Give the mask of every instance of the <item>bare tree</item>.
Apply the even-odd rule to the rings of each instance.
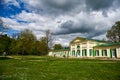
[[[47,49],[47,55],[49,51],[53,46],[53,43],[54,39],[52,34],[50,30],[46,30],[46,37]]]

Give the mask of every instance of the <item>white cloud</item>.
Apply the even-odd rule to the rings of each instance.
[[[53,19],[52,19],[49,17],[42,16],[38,14],[34,13],[29,13],[25,11],[22,11],[21,13],[15,16],[12,16],[12,18],[13,18],[17,21],[23,21],[27,22],[23,24],[28,24],[26,25],[30,28],[28,29],[35,30],[41,30],[54,29],[55,25],[56,25],[56,21]],[[21,22],[21,24],[22,24],[22,23]],[[53,27],[53,25],[54,25],[54,26]]]
[[[106,41],[106,33],[104,34],[102,34],[98,36],[93,37],[93,39],[101,40],[105,39]]]
[[[60,28],[60,26],[59,25],[69,20],[73,20],[75,23],[76,24],[80,25],[75,27],[79,27],[84,23],[86,23],[89,27],[89,25],[93,25],[94,26],[90,26],[95,28],[95,30],[101,30],[101,31],[105,29],[111,29],[109,28],[113,25],[115,21],[119,20],[120,15],[119,17],[118,15],[120,12],[120,11],[117,10],[116,12],[114,11],[110,11],[110,13],[108,13],[108,17],[106,17],[101,13],[103,12],[94,12],[87,14],[89,13],[86,13],[82,12],[73,16],[69,15],[62,15],[56,18],[49,17],[43,16],[39,14],[33,13],[29,13],[25,11],[23,11],[19,14],[14,16],[11,17],[13,18],[3,18],[3,21],[7,24],[12,28],[18,30],[22,30],[27,28],[33,31],[36,36],[39,37],[43,36],[45,32],[44,31],[48,29],[52,30],[53,32],[57,32]],[[74,35],[74,37],[80,36],[85,37],[90,34],[85,33],[81,34],[82,33],[75,33],[69,34],[61,36],[59,34],[58,38],[56,34],[56,36],[58,40],[57,39],[56,43],[60,43],[67,42],[62,45],[68,45],[69,40],[72,40],[73,38],[72,34]],[[98,36],[94,36],[93,38],[98,39],[103,39],[105,36],[105,34],[102,34]],[[25,23],[20,23],[16,21],[22,21],[20,20],[24,21],[28,21]],[[60,21],[60,23],[57,22]],[[65,38],[68,37],[70,38]]]
[[[28,6],[31,7],[29,6],[36,7],[41,5],[41,0],[25,0],[23,1],[26,5],[27,6]]]
[[[11,16],[11,18],[4,18],[3,16],[3,22],[4,20],[5,24],[10,25],[8,26],[16,30],[20,30],[29,29],[33,31],[37,37],[43,36],[44,35],[46,30],[50,29],[51,31],[55,31],[57,25],[56,20],[49,17],[42,16],[38,14],[34,13],[29,13],[25,11],[23,11],[19,14],[14,16]],[[21,21],[23,22],[20,22]]]

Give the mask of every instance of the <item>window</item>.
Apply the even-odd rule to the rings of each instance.
[[[117,54],[116,49],[111,49],[111,57],[116,58],[117,58]]]
[[[83,56],[87,56],[87,50],[85,49],[81,52],[83,52],[82,55]]]
[[[77,50],[77,54],[80,55],[80,50]]]
[[[77,48],[80,48],[79,44],[78,46],[77,44]]]
[[[92,56],[92,49],[89,50],[89,55]]]
[[[103,50],[102,52],[102,56],[107,56],[107,50]]]
[[[99,50],[96,50],[95,53],[96,56],[99,56]]]
[[[72,56],[75,56],[75,50],[72,51]]]

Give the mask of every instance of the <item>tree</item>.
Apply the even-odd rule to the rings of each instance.
[[[54,39],[51,32],[49,31],[51,30],[46,30],[46,37],[45,35],[46,39],[47,49],[46,50],[48,55],[49,49],[51,49],[53,45],[53,41]]]
[[[35,44],[37,40],[36,39],[36,38],[32,32],[33,31],[31,31],[27,29],[22,32],[20,34],[18,38],[19,39],[15,39],[13,40],[10,48],[12,50],[9,52],[14,53],[25,55],[29,55],[33,54],[36,48],[35,49]]]
[[[47,55],[47,52],[48,46],[46,42],[46,37],[42,37],[39,42],[39,49],[40,55]]]
[[[19,54],[23,56],[24,55],[41,55],[39,56],[43,55],[47,55],[49,50],[50,49],[48,44],[50,43],[49,40],[50,42],[49,38],[50,36],[51,35],[47,34],[47,39],[45,35],[45,37],[41,37],[40,40],[37,40],[35,36],[33,35],[32,31],[31,31],[27,29],[28,30],[25,30],[19,34],[18,38],[16,39],[17,38],[13,38],[10,49],[11,54],[14,53],[15,53]]]
[[[32,32],[33,31],[31,31],[27,29],[23,31],[20,35],[18,39],[18,41],[21,45],[19,46],[23,48],[23,52],[21,53],[30,54],[32,53],[34,48],[34,44],[36,40],[36,38]]]
[[[107,37],[109,41],[116,42],[120,42],[120,21],[117,21],[112,27],[111,29],[107,31],[107,33],[106,37]]]
[[[9,54],[15,54],[13,55],[17,54],[17,56],[20,52],[21,51],[23,50],[19,47],[18,42],[18,40],[17,39],[13,39],[12,37],[11,46],[10,44]],[[20,49],[21,49],[21,50],[20,51]]]
[[[54,46],[54,50],[58,50],[63,48],[61,44],[55,44]]]
[[[11,38],[6,35],[1,35],[0,38],[0,52],[3,53],[4,52],[8,53],[9,52],[9,48],[11,43]]]

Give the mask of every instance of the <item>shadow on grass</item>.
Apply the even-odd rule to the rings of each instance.
[[[2,57],[1,55],[0,60],[6,60],[11,59],[13,58],[7,57]]]

